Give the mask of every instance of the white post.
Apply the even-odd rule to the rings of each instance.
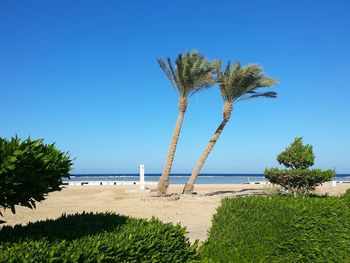
[[[145,189],[145,185],[144,170],[144,166],[142,163],[140,166],[140,189],[143,190]]]
[[[336,180],[333,180],[332,182],[332,186],[335,187],[336,185]]]

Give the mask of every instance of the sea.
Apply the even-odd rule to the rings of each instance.
[[[266,180],[263,174],[217,174],[212,173],[208,174],[200,174],[196,180],[196,184],[237,184],[246,183],[265,182]],[[139,174],[72,174],[69,179],[64,178],[62,182],[77,181],[107,181],[130,182],[135,182],[139,181]],[[190,174],[170,174],[170,184],[185,184],[189,178]],[[332,179],[339,182],[350,182],[350,174],[338,174]],[[145,182],[157,182],[162,174],[145,174]]]

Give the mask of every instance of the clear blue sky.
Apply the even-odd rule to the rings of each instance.
[[[350,4],[349,0],[324,1],[143,1],[1,1],[0,7],[0,136],[9,138],[17,134],[21,137],[44,138],[47,143],[56,142],[57,147],[76,157],[73,173],[137,173],[139,163],[145,163],[146,172],[161,173],[177,116],[177,95],[155,61],[158,56],[174,58],[181,51],[197,49],[211,59],[220,58],[224,61],[240,59],[242,63],[260,63],[267,74],[278,79],[280,84],[274,88],[280,94],[277,100],[257,99],[236,104],[231,119],[203,168],[203,172],[250,173],[261,173],[265,167],[277,166],[275,158],[296,136],[303,136],[305,143],[313,144],[316,157],[316,168],[334,168],[340,173],[350,173]],[[213,132],[222,119],[222,102],[218,88],[214,87],[190,98],[172,172],[190,173]]]

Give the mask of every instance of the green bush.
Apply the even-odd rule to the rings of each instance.
[[[291,170],[290,169],[280,170],[276,168],[265,169],[265,178],[267,178],[270,183],[277,184],[281,186],[285,189],[292,192],[305,193],[311,190],[314,190],[316,186],[320,185],[326,181],[330,181],[335,174],[334,170],[327,170],[323,171],[319,169],[315,169]]]
[[[191,245],[185,236],[186,230],[179,225],[165,224],[154,218],[147,220],[130,218],[109,213],[99,214],[85,213],[79,215],[63,216],[56,220],[49,220],[30,224],[26,226],[3,227],[0,232],[0,262],[183,262],[194,261],[198,258],[197,243]]]
[[[291,196],[269,196],[267,197],[244,197],[232,199],[225,198],[213,218],[213,223],[207,240],[201,250],[203,262],[350,262],[350,210],[342,198],[332,197],[315,198],[304,196],[295,198]]]
[[[295,138],[294,142],[276,157],[279,164],[283,164],[288,169],[280,170],[276,168],[265,169],[265,176],[271,183],[280,185],[286,190],[295,194],[303,194],[308,193],[319,185],[327,181],[330,181],[335,174],[335,170],[327,170],[323,171],[319,169],[307,169],[314,164],[315,157],[311,145],[303,145],[301,136],[300,138]]]
[[[348,207],[350,208],[350,189],[347,189],[346,191],[341,197],[345,202]]]
[[[19,205],[26,206],[30,208],[35,208],[35,202],[44,200],[47,193],[54,191],[61,190],[62,177],[69,177],[69,172],[73,163],[66,154],[56,149],[54,144],[48,145],[43,143],[43,140],[39,140],[33,141],[29,139],[21,142],[16,136],[9,141],[0,137],[0,188],[1,192],[0,199],[0,208],[10,208],[13,213],[15,213],[15,205]]]

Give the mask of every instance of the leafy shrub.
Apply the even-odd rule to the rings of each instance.
[[[291,196],[270,196],[266,197],[244,197],[232,199],[225,198],[213,218],[213,223],[209,232],[209,236],[201,251],[203,262],[349,262],[350,254],[350,210],[346,205],[342,198],[332,197],[315,198],[304,196],[295,198]]]
[[[348,207],[350,208],[350,189],[347,189],[346,191],[341,197],[345,202]]]
[[[150,220],[138,219],[116,215],[111,213],[97,214],[87,213],[68,216],[64,215],[58,219],[33,223],[26,226],[3,227],[0,232],[0,262],[182,262],[193,261],[198,258],[197,243],[191,245],[185,236],[186,230],[179,225],[165,224],[154,218]]]
[[[329,170],[323,171],[319,169],[315,169],[311,170],[307,169],[299,170],[291,170],[287,169],[283,170],[280,170],[276,168],[265,169],[265,176],[271,183],[279,185],[291,192],[305,193],[311,190],[314,190],[316,186],[320,185],[326,181],[330,181],[335,174],[334,170]]]
[[[335,170],[327,170],[323,171],[319,169],[308,170],[308,168],[314,164],[315,157],[311,145],[303,145],[302,138],[295,138],[294,142],[281,153],[277,157],[277,161],[290,169],[280,170],[276,168],[265,169],[264,175],[271,183],[280,185],[286,190],[298,194],[303,194],[315,189],[319,185],[327,181],[330,181],[335,174]]]
[[[0,187],[1,191],[0,200],[0,207],[6,208],[10,208],[13,213],[15,213],[15,205],[19,205],[26,206],[30,208],[35,208],[35,202],[44,200],[47,193],[54,191],[61,190],[60,186],[62,183],[62,177],[69,177],[69,172],[71,168],[72,162],[66,154],[56,149],[54,144],[48,145],[43,143],[43,140],[39,140],[33,141],[29,138],[21,142],[19,138],[15,137],[9,141],[0,137]]]

